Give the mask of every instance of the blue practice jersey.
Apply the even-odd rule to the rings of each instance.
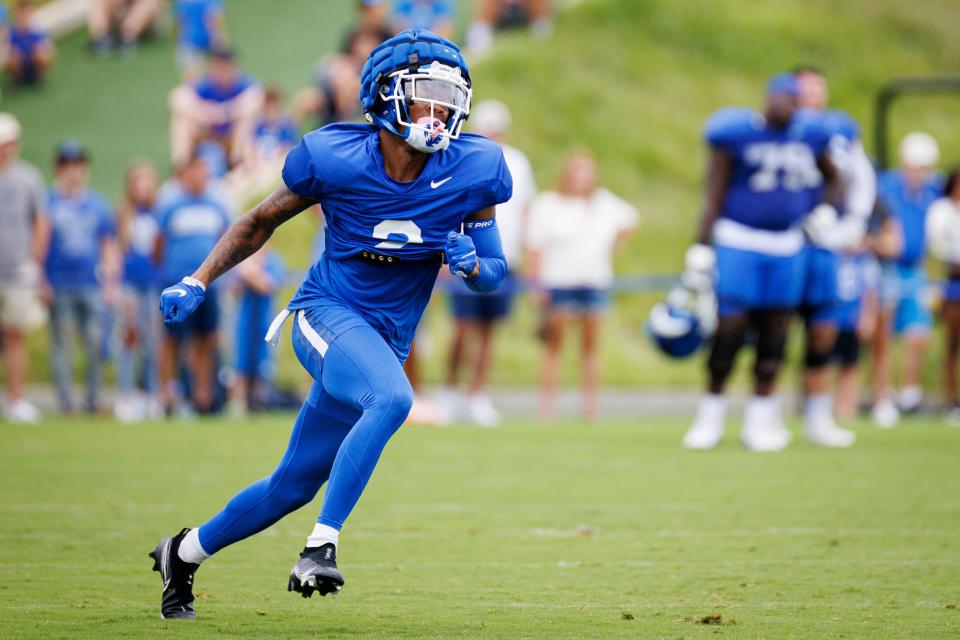
[[[385,172],[377,127],[358,124],[334,124],[307,134],[288,155],[281,175],[287,187],[296,194],[319,201],[325,215],[325,251],[291,301],[289,309],[302,309],[333,302],[350,307],[383,335],[401,359],[406,357],[415,329],[429,298],[441,264],[440,257],[449,231],[460,231],[464,219],[484,209],[509,200],[512,193],[512,180],[499,145],[482,136],[465,133],[447,149],[430,155],[420,176],[410,183],[395,182]],[[359,259],[350,259],[364,249],[403,260],[399,266],[384,267]]]
[[[721,216],[753,228],[776,231],[788,230],[811,210],[811,204],[823,183],[823,177],[817,165],[817,158],[827,150],[830,135],[819,119],[804,122],[796,118],[788,127],[780,129],[767,126],[765,119],[757,111],[741,108],[727,108],[717,112],[706,122],[705,137],[710,146],[724,151],[734,159],[733,175],[721,211]]]
[[[50,221],[51,233],[45,266],[47,277],[53,288],[60,290],[94,288],[99,287],[98,266],[102,258],[102,242],[117,235],[112,209],[106,198],[94,191],[88,189],[71,196],[60,193],[55,187],[48,192],[47,213]]]

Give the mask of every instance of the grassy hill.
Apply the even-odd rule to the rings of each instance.
[[[703,155],[699,128],[712,110],[727,104],[759,105],[767,76],[801,62],[817,64],[829,72],[835,105],[852,112],[870,132],[872,98],[885,81],[894,75],[954,71],[960,61],[960,31],[954,0],[927,0],[921,4],[890,0],[771,0],[760,4],[749,0],[586,0],[560,13],[555,34],[545,41],[514,33],[501,39],[493,56],[474,65],[476,98],[498,97],[514,109],[513,143],[530,154],[541,187],[551,187],[561,157],[572,147],[587,147],[598,155],[605,184],[638,205],[644,224],[617,260],[622,273],[675,272],[698,212]],[[96,186],[116,194],[127,158],[146,155],[166,165],[166,94],[176,79],[170,42],[151,43],[133,59],[95,60],[83,53],[84,36],[76,34],[61,42],[61,57],[46,89],[39,93],[5,93],[4,105],[25,121],[27,158],[45,167],[55,141],[71,134],[93,146]],[[286,0],[279,15],[271,3],[235,0],[227,7],[231,33],[248,70],[291,91],[308,80],[313,59],[335,48],[349,20],[349,3]],[[618,313],[611,319],[604,360],[610,383],[664,383],[689,381],[696,376],[694,364],[663,366],[637,331],[652,297],[633,295],[618,300]],[[960,161],[960,133],[954,125],[960,98],[905,99],[894,112],[893,140],[914,127],[928,130],[940,139],[946,161]],[[536,317],[523,307],[516,321],[506,328],[495,379],[500,382],[531,381],[539,349],[532,337]],[[294,267],[306,267],[311,222],[303,219],[280,231],[278,243]],[[427,322],[435,348],[443,345],[447,329],[444,310],[434,304]],[[427,378],[439,377],[441,348],[427,349]],[[468,2],[460,0],[461,23],[466,20]],[[286,377],[298,375],[292,362]]]

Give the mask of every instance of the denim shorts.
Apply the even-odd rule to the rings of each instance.
[[[576,288],[558,288],[549,290],[549,303],[551,308],[577,315],[595,314],[605,311],[609,304],[609,290],[604,288],[578,287]]]

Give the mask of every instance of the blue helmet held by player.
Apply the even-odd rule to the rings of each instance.
[[[458,138],[463,124],[469,114],[472,93],[469,69],[458,47],[451,42],[429,31],[413,29],[401,32],[382,43],[372,51],[361,72],[360,100],[367,120],[376,126],[396,134],[417,150],[427,153],[432,153],[448,148],[450,141]],[[429,116],[421,116],[413,123],[409,109],[415,103],[427,104],[430,108]]]
[[[646,332],[654,343],[665,355],[675,358],[684,358],[692,355],[711,338],[716,326],[717,304],[713,286],[713,273],[715,269],[715,257],[712,249],[702,245],[694,245],[687,253],[686,260],[687,264],[680,283],[671,289],[665,300],[654,305],[645,326]]]

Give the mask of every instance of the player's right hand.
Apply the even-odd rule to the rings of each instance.
[[[185,277],[177,284],[162,290],[160,298],[160,308],[165,324],[172,324],[182,322],[203,302],[205,295],[205,286],[198,280],[192,277]]]

